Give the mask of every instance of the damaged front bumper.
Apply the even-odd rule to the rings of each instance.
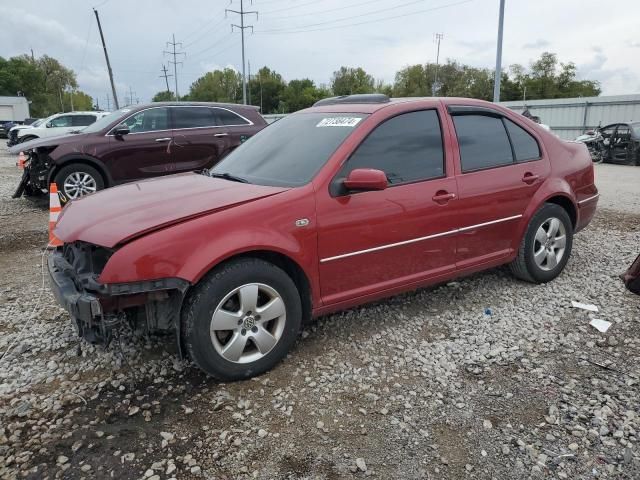
[[[50,178],[50,174],[52,162],[47,152],[31,151],[27,152],[28,157],[25,163],[25,167],[20,182],[11,198],[18,198],[24,195],[29,196],[35,195],[48,191],[48,185]]]
[[[48,269],[51,288],[57,301],[71,316],[78,335],[91,343],[108,345],[112,337],[112,329],[124,322],[129,322],[133,328],[147,331],[166,330],[179,327],[180,323],[179,319],[182,302],[189,283],[183,279],[171,278],[139,282],[106,285],[97,282],[97,275],[78,272],[65,257],[61,248],[50,254],[48,258]]]

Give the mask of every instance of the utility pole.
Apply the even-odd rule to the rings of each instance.
[[[74,109],[73,97],[74,93],[73,87],[70,92],[70,96],[71,110],[72,112],[76,111]]]
[[[183,62],[176,61],[177,55],[187,55],[183,52],[177,52],[175,48],[179,45],[182,49],[182,42],[175,42],[175,33],[172,37],[173,41],[171,42],[167,42],[167,46],[172,46],[172,51],[164,51],[165,54],[169,54],[173,56],[173,61],[169,61],[169,63],[172,63],[174,67],[175,92],[176,101],[180,100],[179,99],[178,85],[177,70],[177,64],[183,64]]]
[[[31,53],[31,58],[32,62],[35,62],[35,60],[33,48],[30,49]]]
[[[95,17],[96,17],[99,29],[99,31],[102,43],[109,75],[113,97],[114,97],[114,102],[116,110],[118,110],[119,106],[114,82],[112,70],[109,59],[106,46],[102,29],[99,17],[98,11],[94,8]]]
[[[111,111],[110,103],[110,99],[108,94],[106,95],[107,111]]]
[[[250,61],[248,61],[248,104],[251,104],[251,83],[250,85],[251,79],[251,70]]]
[[[233,33],[233,27],[240,29],[242,40],[242,71],[243,93],[243,104],[247,105],[247,84],[245,70],[245,38],[244,30],[250,28],[253,34],[253,25],[244,25],[244,19],[245,15],[249,15],[256,14],[256,21],[258,18],[258,11],[244,11],[244,0],[240,0],[240,9],[239,11],[231,9],[225,9],[225,16],[228,12],[237,13],[240,17],[240,25],[232,24],[231,27]]]
[[[133,95],[137,92],[133,92],[131,88],[131,86],[129,86],[129,101],[128,105],[133,105]]]
[[[168,82],[168,77],[174,76],[170,74],[167,74],[167,69],[165,65],[163,64],[162,68],[163,74],[159,76],[162,78],[163,76],[165,79],[166,84],[167,92],[170,92],[170,90]]]
[[[436,66],[435,75],[435,79],[432,88],[432,95],[437,96],[441,87],[439,81],[438,77],[439,71],[439,59],[440,45],[442,40],[444,36],[442,33],[435,33],[434,40],[437,44]]]
[[[498,31],[497,49],[496,58],[496,63],[494,83],[494,90],[493,101],[496,103],[500,101],[501,68],[502,60],[503,31],[504,22],[504,18],[505,0],[500,0],[499,24]]]

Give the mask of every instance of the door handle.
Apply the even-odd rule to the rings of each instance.
[[[225,137],[229,135],[228,133],[217,133],[213,135],[215,136],[213,137]]]
[[[448,201],[456,198],[456,194],[454,193],[449,193],[445,191],[438,191],[432,198],[433,201],[437,203],[444,203],[448,202]]]
[[[530,185],[540,178],[539,175],[536,175],[528,172],[523,176],[522,181],[525,183]]]
[[[158,138],[154,140],[157,142],[164,142],[171,141],[171,137],[165,137],[163,138]]]

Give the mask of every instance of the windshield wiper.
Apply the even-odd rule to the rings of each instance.
[[[223,173],[210,172],[209,176],[217,178],[221,178],[232,181],[243,183],[249,183],[249,181],[241,177],[233,175],[227,172]]]

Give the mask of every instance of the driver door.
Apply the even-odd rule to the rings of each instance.
[[[631,130],[628,124],[618,124],[618,125],[610,141],[610,159],[615,162],[622,162],[626,163],[629,162],[631,153]]]
[[[153,107],[133,114],[121,123],[129,127],[130,133],[120,136],[109,133],[111,150],[105,154],[103,159],[110,168],[114,180],[118,183],[173,173],[176,169],[173,160],[173,136],[167,107]]]
[[[385,121],[370,132],[342,167],[332,182],[330,191],[318,191],[317,197],[318,246],[320,259],[319,270],[323,302],[328,305],[405,286],[455,271],[455,260],[457,219],[455,213],[457,188],[454,173],[445,168],[445,157],[438,114],[435,109],[401,113]],[[358,168],[374,168],[386,173],[389,184],[385,190],[354,192],[345,191],[343,181],[352,170]]]

